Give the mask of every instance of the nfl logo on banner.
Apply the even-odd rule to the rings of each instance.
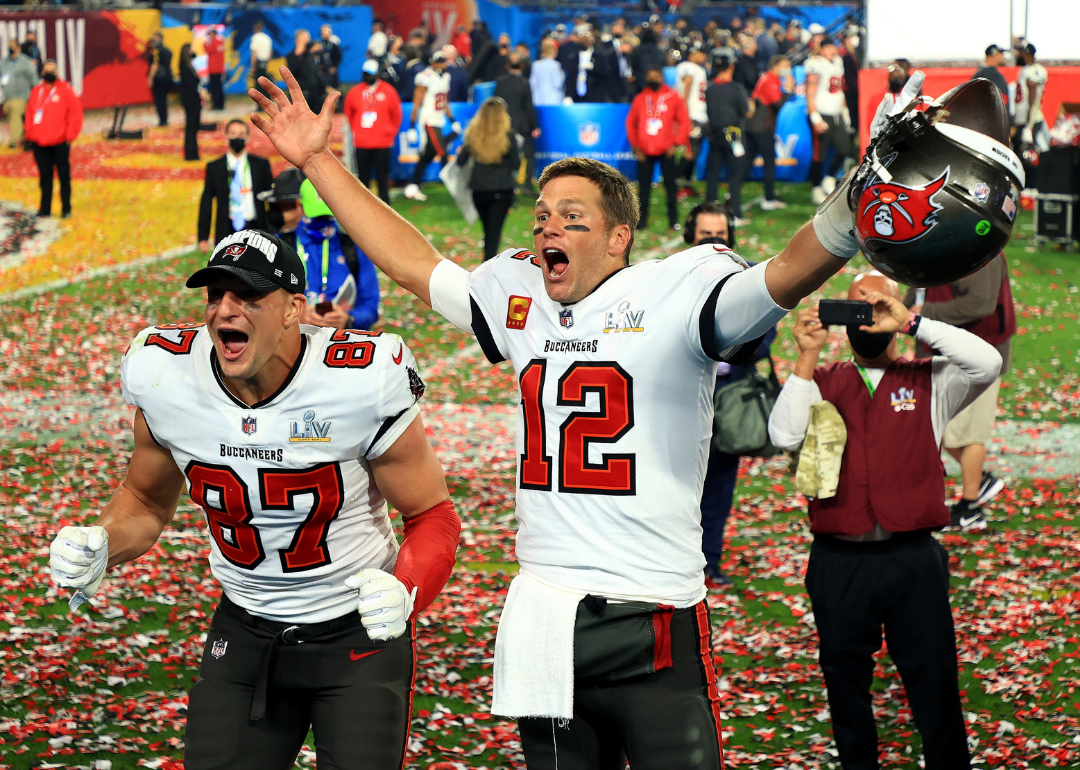
[[[573,326],[572,309],[568,308],[559,311],[559,322],[562,327],[569,328]]]
[[[256,421],[256,417],[242,417],[242,429],[244,434],[249,435],[255,434],[257,429]]]
[[[599,124],[590,122],[580,125],[579,130],[579,140],[582,145],[589,147],[596,145],[600,140],[600,128]]]
[[[228,642],[224,640],[216,640],[213,644],[211,651],[212,656],[216,659],[223,657],[226,652]]]

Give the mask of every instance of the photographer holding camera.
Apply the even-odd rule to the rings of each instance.
[[[820,654],[840,761],[845,770],[878,768],[878,751],[870,688],[883,629],[889,652],[903,680],[923,743],[926,770],[961,770],[970,766],[958,686],[955,634],[948,594],[948,554],[930,533],[950,524],[940,452],[942,435],[950,419],[996,380],[1002,359],[993,346],[967,331],[911,313],[901,302],[897,283],[874,270],[856,277],[847,297],[871,305],[873,325],[853,324],[846,327],[854,359],[818,366],[819,356],[828,339],[827,325],[853,322],[825,312],[826,307],[799,311],[794,333],[800,356],[776,403],[768,426],[773,445],[791,451],[801,446],[821,411],[840,414],[847,439],[823,441],[816,446],[816,464],[826,492],[808,503],[813,539],[806,580],[820,639]],[[901,359],[894,335],[905,332],[941,354],[932,358]],[[838,470],[839,478],[826,479],[830,467]],[[856,311],[860,304],[833,302]],[[833,424],[831,437],[844,434]]]

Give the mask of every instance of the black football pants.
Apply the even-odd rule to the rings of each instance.
[[[621,683],[574,688],[574,718],[563,728],[552,718],[521,718],[518,723],[528,770],[624,770],[627,759],[634,770],[723,770],[720,730],[719,701],[711,646],[707,605],[703,603],[673,612],[671,623],[672,667]]]
[[[949,579],[947,552],[932,536],[927,534],[907,540],[872,543],[850,543],[826,536],[816,536],[811,550],[806,580],[820,639],[820,661],[824,674],[839,757],[844,770],[874,770],[879,767],[877,736],[872,707],[871,687],[875,664],[872,655],[881,648],[883,629],[888,651],[901,676],[918,730],[922,735],[926,770],[967,770],[969,763],[965,726],[958,688],[958,669],[954,627],[948,595]]]
[[[63,142],[57,145],[49,146],[33,145],[33,154],[39,173],[40,201],[39,216],[51,216],[54,168],[59,181],[62,214],[71,213],[70,144]]]
[[[253,617],[224,597],[214,616],[204,648],[199,678],[191,690],[185,739],[185,767],[189,770],[287,770],[292,767],[310,727],[313,731],[319,770],[401,770],[410,722],[415,667],[414,632],[411,622],[405,635],[388,642],[372,643],[355,612],[329,623],[289,630],[291,625]],[[273,645],[265,694],[265,716],[253,721],[253,701],[258,701],[258,684]]]

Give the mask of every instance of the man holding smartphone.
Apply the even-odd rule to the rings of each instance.
[[[970,765],[959,692],[954,628],[948,593],[948,555],[931,533],[950,524],[950,513],[944,502],[944,477],[939,448],[947,422],[995,381],[1002,362],[997,350],[971,333],[912,313],[902,304],[897,284],[874,270],[857,277],[848,292],[848,300],[861,300],[872,313],[872,323],[846,326],[853,359],[819,366],[819,356],[829,337],[818,308],[800,311],[794,333],[800,356],[774,407],[769,424],[771,441],[779,448],[793,451],[802,445],[811,421],[811,406],[825,399],[842,416],[847,432],[846,446],[831,444],[842,453],[834,496],[810,500],[808,512],[814,537],[806,579],[820,638],[820,659],[826,683],[840,761],[845,770],[877,768],[878,751],[870,688],[883,630],[890,654],[902,677],[923,742],[926,770],[962,770]],[[898,332],[909,334],[941,355],[909,361],[900,357],[895,337]]]

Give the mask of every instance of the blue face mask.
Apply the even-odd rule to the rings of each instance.
[[[301,225],[307,237],[314,240],[323,240],[333,237],[337,232],[337,226],[333,216],[320,216],[314,218],[304,217],[301,221]]]

